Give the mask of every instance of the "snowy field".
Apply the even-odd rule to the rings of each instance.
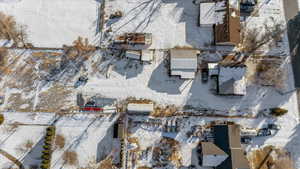
[[[19,0],[0,0],[0,11],[6,14],[14,16],[18,24],[25,25],[27,29],[28,38],[28,42],[37,47],[62,47],[64,44],[69,45],[80,36],[84,38],[88,38],[91,43],[96,43],[96,32],[98,21],[99,13],[98,9],[100,5],[99,1],[93,0]]]
[[[207,45],[211,44],[213,36],[212,33],[212,28],[201,28],[198,26],[199,6],[194,4],[192,0],[155,0],[151,1],[147,0],[115,0],[113,1],[107,1],[106,5],[106,14],[108,15],[118,10],[122,11],[124,15],[121,19],[107,24],[107,28],[111,26],[112,30],[115,35],[127,32],[139,32],[152,33],[153,38],[152,42],[151,49],[165,49],[172,48],[176,46],[191,46],[197,48],[203,48]]]
[[[66,140],[64,148],[55,150],[52,155],[52,159],[51,168],[54,169],[66,168],[70,169],[87,166],[90,163],[95,162],[98,157],[104,151],[102,147],[108,146],[112,139],[112,133],[111,128],[117,117],[98,117],[94,115],[74,115],[76,116],[62,117],[55,122],[56,129],[56,133],[64,136]],[[21,161],[25,168],[28,168],[32,165],[40,164],[40,159],[43,140],[45,134],[46,126],[51,125],[55,119],[54,114],[50,113],[9,113],[4,114],[7,121],[0,128],[1,132],[0,141],[0,149],[5,151]],[[76,166],[69,166],[62,161],[63,151],[75,151],[78,155],[78,162]],[[26,140],[30,140],[34,143],[32,151],[19,152],[18,149]],[[12,167],[13,163],[1,155],[0,158],[0,168]],[[21,123],[18,127],[13,130],[7,130],[8,126],[15,123]]]

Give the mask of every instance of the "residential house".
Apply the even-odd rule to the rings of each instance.
[[[214,143],[201,143],[201,161],[202,166],[210,167],[214,167],[214,169],[250,169],[249,162],[247,159],[241,146],[240,129],[238,125],[234,124],[220,124],[213,126]]]
[[[183,79],[191,79],[195,78],[195,76],[197,69],[198,65],[197,54],[197,50],[187,49],[171,49],[170,52],[170,74],[173,75],[179,76]]]
[[[240,24],[240,1],[238,0],[215,0],[213,1],[208,1],[200,2],[200,15],[199,20],[201,28],[202,27],[213,27],[214,29],[214,34],[215,44],[218,45],[236,45],[240,43],[240,31],[241,27]]]
[[[219,67],[218,84],[217,89],[217,93],[221,95],[237,95],[241,96],[246,95],[246,78],[245,76],[247,68],[245,65],[224,65],[220,64]]]

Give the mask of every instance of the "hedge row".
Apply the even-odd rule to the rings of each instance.
[[[51,126],[46,129],[46,136],[45,134],[43,149],[41,158],[42,160],[40,168],[43,169],[50,169],[51,163],[52,147],[53,142],[55,134],[55,127],[53,126]]]
[[[3,124],[4,120],[4,115],[2,114],[0,114],[0,125]]]

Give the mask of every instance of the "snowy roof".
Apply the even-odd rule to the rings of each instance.
[[[216,23],[216,17],[215,6],[215,2],[210,2],[206,3],[200,3],[200,25],[212,25]]]
[[[153,112],[154,108],[154,104],[152,103],[145,104],[135,103],[129,103],[127,107],[127,111],[129,112],[140,113],[149,113]]]
[[[143,50],[142,49],[142,53],[141,60],[144,61],[152,61],[153,59],[153,51],[149,50],[145,50],[147,49]]]
[[[141,51],[130,50],[126,50],[125,56],[128,58],[137,59],[139,60],[141,57]]]
[[[171,70],[182,69],[186,69],[195,70],[196,72],[197,66],[197,52],[196,50],[186,49],[171,49],[170,52],[170,59],[171,57],[170,66]]]
[[[218,83],[219,89],[219,94],[230,95],[245,95],[246,93],[246,81],[245,76],[246,70],[246,66],[231,67],[229,66],[220,66],[219,69],[219,81],[218,79],[219,85]]]
[[[208,63],[208,66],[209,76],[216,75],[218,75],[219,72],[218,67],[218,63]]]

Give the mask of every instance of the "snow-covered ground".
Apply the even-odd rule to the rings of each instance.
[[[95,162],[98,157],[104,151],[103,148],[112,141],[112,133],[111,128],[118,116],[112,117],[109,116],[105,117],[97,117],[97,115],[74,115],[76,116],[63,117],[56,121],[55,125],[56,127],[56,134],[63,135],[66,140],[64,148],[55,150],[52,155],[52,164],[51,168],[55,169],[64,168],[72,168],[85,167],[91,162]],[[5,151],[21,161],[27,169],[30,165],[36,165],[40,163],[41,149],[43,137],[45,136],[45,132],[46,126],[51,125],[55,118],[54,113],[15,113],[9,112],[4,114],[7,121],[0,128],[1,133],[0,140],[0,149]],[[75,166],[69,166],[62,161],[63,151],[75,151],[78,155],[78,164]],[[26,143],[26,140],[31,140],[34,144],[32,150],[24,152],[19,152],[18,149],[22,144]],[[13,163],[1,155],[0,156],[0,168],[11,167]],[[13,130],[8,130],[9,125],[19,122],[19,126]],[[107,151],[110,152],[109,147]]]
[[[198,27],[198,13],[199,7],[190,0],[115,0],[106,2],[105,9],[108,14],[120,10],[124,13],[124,17],[111,23],[107,23],[106,28],[111,24],[112,36],[125,32],[148,32],[153,34],[153,43],[150,48],[155,49],[155,62],[151,64],[140,64],[140,62],[112,57],[99,64],[99,69],[109,64],[115,65],[109,73],[109,79],[98,73],[92,73],[92,64],[100,60],[104,51],[97,51],[93,57],[95,62],[85,62],[89,73],[89,79],[87,84],[76,89],[64,86],[73,94],[50,95],[55,101],[66,97],[68,102],[76,103],[76,92],[92,96],[98,94],[102,96],[121,100],[130,97],[144,98],[153,100],[159,104],[182,106],[188,105],[199,108],[208,108],[225,112],[234,111],[247,112],[256,112],[262,109],[276,107],[283,107],[290,112],[286,115],[277,119],[229,119],[245,126],[252,127],[261,127],[268,122],[274,122],[280,124],[283,128],[272,137],[257,138],[252,145],[245,147],[249,150],[254,147],[269,144],[285,147],[291,152],[295,161],[297,168],[300,168],[300,155],[298,151],[300,144],[300,134],[297,95],[294,86],[293,76],[289,57],[288,42],[286,36],[281,47],[268,52],[273,54],[284,53],[288,56],[283,65],[288,71],[285,90],[280,92],[272,87],[265,87],[249,84],[246,95],[242,97],[224,96],[217,96],[211,92],[211,80],[206,84],[202,83],[200,74],[193,80],[181,80],[177,77],[169,77],[168,72],[168,66],[165,62],[164,51],[156,49],[166,49],[178,46],[192,46],[198,48],[204,48],[211,42],[213,37],[211,29]],[[60,47],[64,44],[71,44],[78,36],[87,37],[94,44],[98,43],[96,31],[99,17],[99,1],[93,0],[54,0],[50,1],[40,0],[0,0],[0,10],[15,17],[17,22],[26,25],[30,42],[39,47]],[[62,157],[63,151],[69,150],[77,152],[79,161],[78,166],[83,167],[90,161],[96,160],[99,155],[99,149],[111,142],[111,137],[105,137],[110,134],[110,129],[117,117],[97,117],[93,115],[80,115],[62,117],[55,124],[57,128],[57,133],[64,135],[66,139],[66,146],[61,150],[53,152],[52,169],[65,168],[75,168],[63,164]],[[17,158],[24,161],[25,165],[30,165],[37,156],[34,151],[21,153],[15,149],[26,140],[31,139],[37,147],[44,133],[45,127],[53,122],[54,115],[50,113],[5,113],[5,124],[1,126],[0,149],[5,150]],[[59,104],[55,102],[39,101],[39,93],[47,91],[53,92],[49,86],[39,89],[39,78],[30,80],[33,84],[26,87],[28,94],[24,93],[25,89],[18,89],[13,83],[21,78],[12,73],[11,78],[5,78],[8,82],[2,81],[3,93],[9,96],[17,93],[31,102],[21,104],[21,110],[30,104],[34,109],[40,105],[57,104],[56,111],[63,106],[70,106],[65,101]],[[192,125],[202,124],[219,119],[213,118],[198,118],[192,117],[185,120],[181,132],[173,137],[181,143],[184,164],[188,165],[191,160],[191,150],[196,146],[194,140],[186,138],[184,131],[188,131]],[[272,16],[277,21],[284,21],[282,0],[265,0],[257,17],[251,17],[246,20],[254,27],[259,26]],[[142,149],[155,144],[163,134],[140,126],[132,135],[140,139]],[[34,65],[27,64],[31,57],[31,51],[17,50],[16,55],[22,56],[11,71],[27,70],[28,66],[33,66],[42,60],[33,59]],[[0,168],[4,168],[12,164],[0,155]],[[22,124],[14,130],[7,132],[7,124],[13,124],[17,122]],[[8,105],[5,101],[3,108]]]
[[[202,28],[198,27],[199,5],[194,5],[192,0],[184,0],[186,1],[178,0],[155,0],[151,1],[147,0],[137,0],[133,1],[129,0],[116,0],[112,1],[107,1],[106,5],[106,14],[108,15],[118,10],[122,11],[124,15],[119,21],[110,23],[106,26],[111,27],[114,34],[120,34],[126,32],[139,32],[152,33],[153,39],[150,48],[155,49],[165,49],[172,48],[176,46],[192,46],[198,48],[202,48],[211,43],[213,39],[212,32],[212,28]]]
[[[90,42],[96,43],[96,30],[98,29],[99,9],[100,3],[95,0],[45,0],[11,0],[13,1],[5,0],[0,0],[0,11],[6,14],[11,15],[16,19],[17,24],[25,25],[28,36],[28,41],[37,47],[62,47],[62,45],[69,45],[80,36],[84,38],[88,38]]]

